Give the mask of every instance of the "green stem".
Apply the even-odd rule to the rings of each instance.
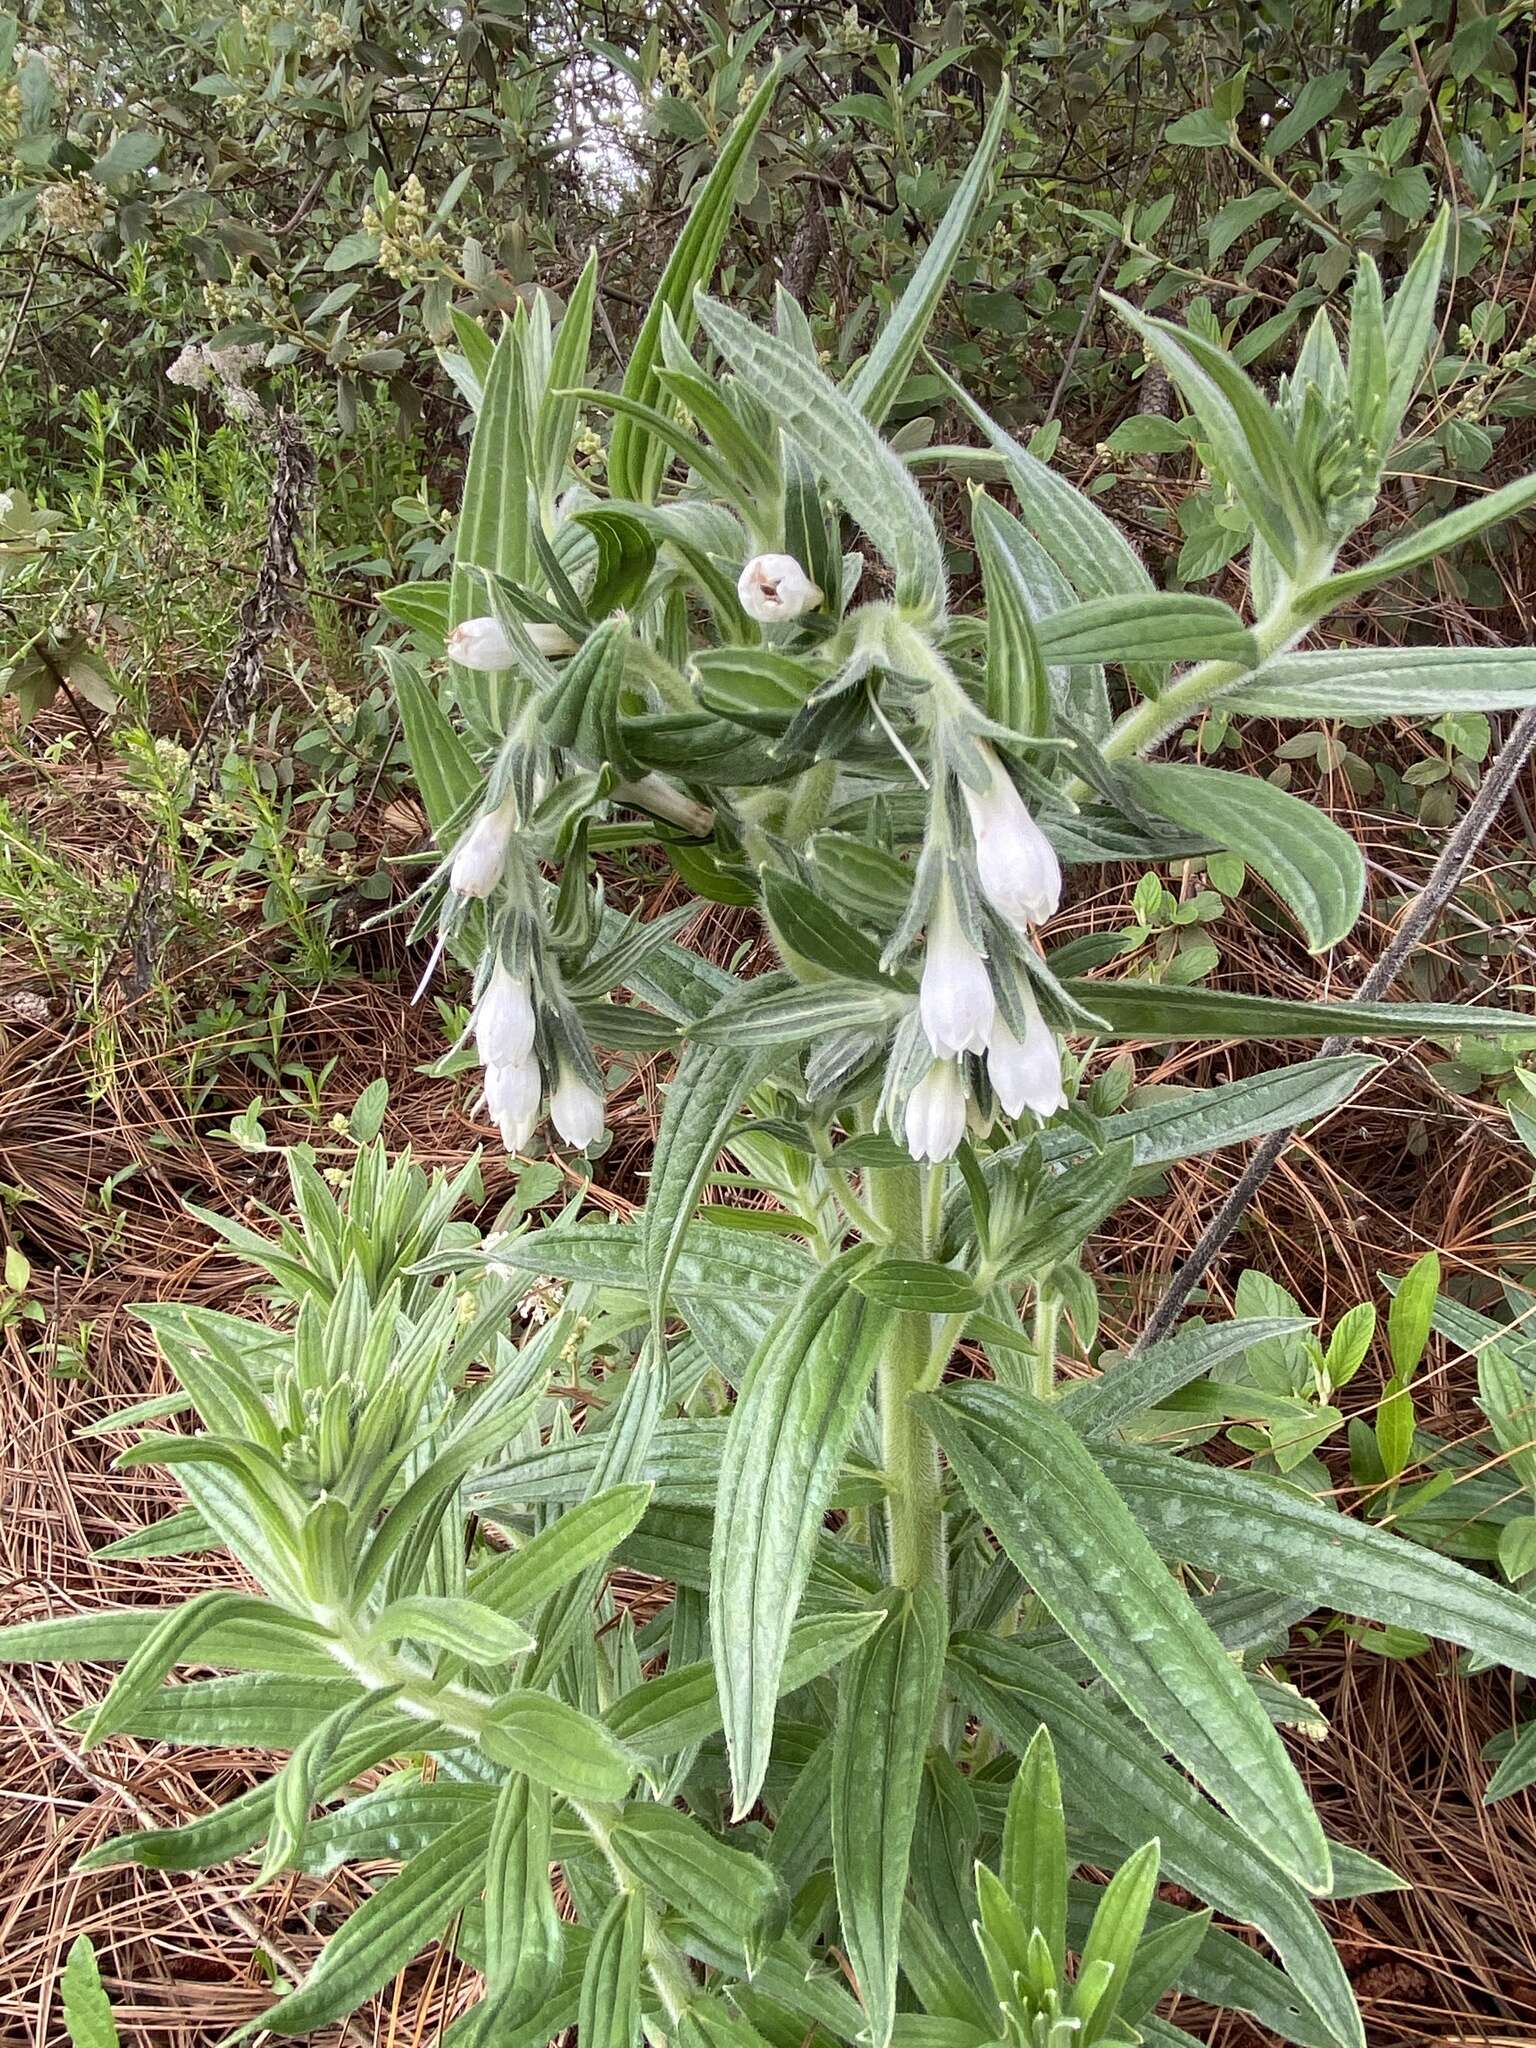
[[[879,1367],[878,1382],[892,1582],[902,1588],[944,1581],[946,1567],[938,1445],[911,1406],[910,1395],[921,1389],[928,1376],[932,1318],[915,1312],[896,1312]],[[873,1169],[868,1177],[870,1207],[896,1255],[920,1260],[928,1254],[922,1170],[915,1166]]]
[[[1042,1286],[1038,1293],[1034,1322],[1035,1353],[1032,1391],[1037,1399],[1048,1402],[1054,1394],[1057,1347],[1062,1304],[1059,1296],[1047,1286]]]
[[[1294,580],[1285,584],[1271,607],[1253,628],[1259,654],[1253,664],[1214,660],[1199,663],[1169,684],[1159,697],[1143,699],[1123,715],[1101,747],[1105,759],[1127,759],[1142,755],[1220,697],[1225,690],[1260,671],[1265,663],[1284,651],[1307,631],[1320,613],[1315,592],[1331,569],[1331,557],[1305,564]],[[1080,778],[1071,785],[1069,793],[1077,799],[1092,793]]]

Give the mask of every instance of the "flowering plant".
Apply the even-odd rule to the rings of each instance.
[[[1390,1886],[1390,1873],[1327,1838],[1278,1731],[1319,1717],[1263,1660],[1318,1605],[1428,1631],[1536,1674],[1536,1616],[1517,1594],[1259,1470],[1238,1473],[1157,1447],[1167,1403],[1286,1320],[1201,1323],[1124,1356],[1103,1355],[1081,1245],[1145,1170],[1312,1118],[1345,1100],[1374,1062],[1349,1054],[1140,1103],[1121,1063],[1087,1081],[1087,1042],[1510,1029],[1505,1014],[1422,1005],[1310,1004],[1095,975],[1102,954],[1050,940],[1065,864],[1237,852],[1321,952],[1351,929],[1365,880],[1354,842],[1294,796],[1242,775],[1144,757],[1208,703],[1283,719],[1502,708],[1536,699],[1528,652],[1298,649],[1328,610],[1532,501],[1527,480],[1342,569],[1339,551],[1367,514],[1428,348],[1445,237],[1433,234],[1390,303],[1363,263],[1342,351],[1325,309],[1272,403],[1213,339],[1119,307],[1186,396],[1212,476],[1247,536],[1253,619],[1206,595],[1158,590],[1118,529],[954,388],[986,446],[903,454],[880,435],[983,193],[1003,111],[869,355],[835,383],[789,298],[765,332],[704,295],[771,78],[742,115],[700,195],[616,393],[583,385],[596,279],[590,264],[555,333],[537,306],[495,339],[463,321],[456,373],[478,410],[452,579],[391,594],[417,644],[386,656],[442,859],[422,888],[419,928],[474,972],[471,1024],[488,1110],[515,1151],[547,1110],[567,1145],[594,1146],[604,1114],[599,1048],[679,1049],[643,1212],[630,1221],[523,1223],[487,1242],[451,1217],[467,1190],[365,1149],[343,1202],[295,1156],[297,1227],[225,1233],[270,1273],[288,1313],[263,1331],[193,1309],[148,1312],[203,1428],[127,1452],[174,1462],[190,1502],[162,1542],[224,1546],[262,1590],[9,1631],[0,1653],[124,1659],[88,1730],[196,1741],[215,1729],[292,1753],[276,1779],[205,1819],[105,1851],[179,1869],[261,1851],[260,1875],[389,1855],[401,1861],[261,2023],[298,2034],[334,2023],[443,1933],[485,1981],[447,2039],[537,2048],[574,2024],[583,2048],[825,2042],[948,2048],[1189,2039],[1154,2009],[1170,1990],[1241,2010],[1306,2048],[1360,2048],[1354,1995],[1312,1902]],[[745,982],[680,945],[681,917],[622,919],[604,901],[601,852],[645,840],[703,896],[758,912],[782,964]],[[944,545],[916,478],[942,460],[1008,486],[971,496],[981,604],[952,606]],[[566,484],[581,407],[612,411],[608,497]],[[557,1313],[514,1347],[510,1305],[530,1282],[565,1287]],[[773,1210],[705,1201],[722,1151]],[[642,1623],[608,1582],[615,1560],[665,1589]],[[1211,1911],[1260,1931],[1277,1962],[1211,1924]],[[161,1686],[189,1659],[241,1675]],[[1159,1900],[1164,1875],[1210,1911]]]

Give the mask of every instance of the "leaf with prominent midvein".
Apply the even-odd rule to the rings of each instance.
[[[471,445],[453,564],[449,617],[452,626],[485,612],[484,570],[526,585],[529,569],[529,478],[521,338],[509,321],[496,345]]]
[[[1347,598],[1414,569],[1517,515],[1536,502],[1536,475],[1527,476],[1477,498],[1441,518],[1419,527],[1366,563],[1330,576],[1312,592],[1320,612],[1333,610]]]
[[[114,1715],[114,1732],[149,1741],[186,1746],[248,1747],[280,1751],[294,1750],[316,1726],[361,1697],[359,1684],[333,1664],[331,1674],[323,1677],[251,1672],[163,1687],[146,1693]],[[88,1724],[90,1708],[70,1718],[72,1727]]]
[[[1157,1550],[1194,1567],[1218,1571],[1240,1583],[1270,1588],[1388,1626],[1408,1628],[1451,1642],[1536,1677],[1536,1609],[1525,1597],[1433,1551],[1339,1514],[1287,1485],[1244,1472],[1204,1465],[1148,1449],[1115,1447],[1095,1453],[1100,1465]]]
[[[181,1609],[148,1607],[62,1615],[0,1628],[0,1665],[36,1662],[126,1662],[161,1623]],[[261,1608],[249,1615],[231,1614],[209,1627],[186,1654],[201,1665],[300,1676],[334,1676],[337,1667],[325,1633],[314,1625],[286,1615],[278,1628],[271,1625],[271,1611]]]
[[[1316,650],[1288,653],[1268,662],[1254,675],[1221,694],[1222,711],[1284,719],[1340,719],[1355,722],[1398,716],[1418,720],[1465,711],[1518,710],[1536,702],[1536,650],[1498,647],[1387,647]]]
[[[548,1791],[523,1774],[511,1774],[500,1788],[486,1857],[485,1890],[486,1996],[478,2015],[477,2040],[492,2048],[499,2033],[536,2009],[548,1993],[558,1973],[563,1950],[563,1928],[550,1886],[551,1801]]]
[[[868,2017],[871,2048],[887,2048],[893,2030],[903,1907],[925,1755],[932,1735],[944,1665],[947,1618],[943,1594],[932,1584],[887,1595],[888,1619],[878,1633],[851,1657],[839,1684],[831,1783],[831,1817],[834,1869],[844,1947]]]
[[[1325,1834],[1282,1742],[1244,1678],[1145,1537],[1073,1427],[1048,1407],[1014,1389],[971,1381],[919,1401],[968,1498],[1047,1609],[1131,1709],[1281,1868],[1315,1893],[1327,1893],[1333,1876]]]
[[[471,1815],[414,1857],[358,1907],[330,1939],[304,1984],[261,2014],[260,2026],[279,2034],[308,2034],[348,2014],[398,1973],[480,1891],[493,1814],[489,1807]]]
[[[1365,2036],[1351,1988],[1333,1944],[1301,1889],[1263,1855],[1247,1833],[1201,1796],[1182,1774],[1154,1752],[1143,1734],[1105,1699],[1076,1684],[1020,1645],[987,1635],[960,1634],[951,1639],[948,1668],[957,1691],[1021,1757],[1043,1721],[1056,1747],[1069,1819],[1081,1820],[1130,1851],[1155,1835],[1160,1840],[1166,1873],[1222,1913],[1257,1927],[1278,1951],[1293,1982],[1342,2048],[1365,2048]]]
[[[1272,887],[1301,923],[1310,952],[1322,952],[1345,936],[1358,918],[1365,889],[1365,863],[1354,840],[1316,807],[1261,778],[1183,763],[1141,763],[1125,765],[1131,792],[1150,812],[1205,834],[1213,844],[1237,854]]]
[[[1304,1318],[1247,1318],[1213,1326],[1197,1322],[1182,1327],[1174,1336],[1143,1351],[1106,1361],[1098,1378],[1074,1382],[1062,1391],[1058,1409],[1085,1438],[1106,1435],[1124,1422],[1154,1406],[1231,1357],[1268,1338],[1292,1334],[1310,1327]]]
[[[758,1045],[746,1048],[723,1045],[691,1045],[668,1089],[654,1148],[648,1198],[643,1219],[644,1280],[658,1342],[668,1311],[668,1295],[699,1195],[739,1108],[773,1062],[775,1052]]]
[[[873,1249],[863,1245],[843,1255],[808,1283],[771,1330],[751,1367],[731,1416],[720,1471],[710,1582],[711,1641],[733,1781],[734,1813],[739,1818],[751,1808],[767,1771],[785,1653],[829,1499],[875,1366],[877,1348],[889,1316],[848,1286]]]
[[[577,2035],[582,2048],[634,2048],[640,2039],[640,1981],[643,1958],[645,1906],[642,1892],[628,1889],[617,1892],[593,1932],[581,1987]]]
[[[932,519],[908,470],[859,410],[812,364],[805,361],[794,347],[721,304],[700,297],[699,318],[723,357],[806,457],[895,571],[897,604],[932,617],[942,612],[946,587],[942,549]]]
[[[695,327],[695,291],[710,279],[734,208],[736,184],[746,154],[770,106],[778,85],[778,69],[771,66],[735,123],[708,176],[699,187],[687,223],[672,250],[630,355],[623,386],[624,396],[654,407],[665,398],[657,373],[663,330],[669,313],[685,342]],[[609,482],[614,498],[651,502],[667,458],[645,429],[622,415],[615,422],[608,459]]]
[[[1104,296],[1163,366],[1200,422],[1222,471],[1279,563],[1293,574],[1328,544],[1316,502],[1304,483],[1301,470],[1272,407],[1226,350],[1199,334],[1142,313],[1112,293]]]
[[[1064,983],[1070,994],[1101,1015],[1107,1036],[1166,1041],[1228,1037],[1324,1038],[1335,1035],[1434,1037],[1452,1039],[1473,1035],[1536,1037],[1536,1017],[1480,1005],[1384,1003],[1345,1000],[1312,1002],[1228,993],[1224,990],[1172,986],[1133,979],[1098,981],[1073,976]]]
[[[574,1505],[520,1549],[497,1556],[475,1571],[467,1589],[474,1600],[513,1620],[536,1613],[543,1602],[583,1570],[602,1563],[616,1545],[632,1532],[649,1503],[653,1489],[649,1483],[612,1485]]]
[[[1230,607],[1218,600],[1192,593],[1146,593],[1093,598],[1041,621],[1035,628],[1040,650],[1047,663],[1153,662],[1161,664],[1185,660],[1224,660],[1252,667],[1259,654],[1251,631]]]
[[[394,689],[407,750],[417,786],[434,832],[441,831],[466,803],[482,779],[471,754],[421,674],[420,664],[411,656],[390,648],[379,651]]]
[[[682,1665],[634,1686],[608,1709],[604,1720],[629,1751],[648,1761],[663,1761],[719,1732],[723,1719],[712,1663],[701,1661]],[[884,1621],[884,1609],[802,1616],[791,1627],[781,1673],[781,1687],[785,1695],[799,1689],[852,1654]]]
[[[1006,77],[997,92],[982,138],[921,261],[867,357],[848,381],[847,392],[854,405],[875,425],[880,426],[900,392],[968,234],[972,220],[986,188],[1008,110],[1009,92]]]

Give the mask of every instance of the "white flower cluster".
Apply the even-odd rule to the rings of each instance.
[[[245,376],[263,360],[264,351],[260,344],[231,345],[215,349],[205,344],[186,343],[166,371],[168,383],[193,390],[212,390],[231,417],[249,421],[262,416],[264,409],[258,396],[244,385]]]
[[[1025,981],[1018,989],[1025,1029],[1021,1038],[1009,1024],[997,1000],[986,959],[963,927],[952,891],[946,881],[929,922],[919,997],[919,1018],[934,1059],[906,1100],[903,1127],[908,1150],[920,1161],[951,1157],[965,1133],[969,1104],[961,1060],[967,1054],[985,1057],[987,1077],[1005,1115],[1016,1118],[1027,1109],[1044,1118],[1065,1107],[1059,1046]],[[1032,928],[1054,915],[1060,901],[1061,875],[1057,857],[992,748],[981,745],[985,789],[961,786],[972,829],[976,872],[982,895],[1002,922],[1027,943]]]
[[[512,975],[498,959],[473,1013],[472,1030],[484,1070],[485,1103],[509,1153],[525,1149],[539,1120],[544,1098],[544,1076],[535,1047],[537,1021],[530,986],[525,979]],[[579,1076],[561,1067],[549,1103],[549,1113],[561,1137],[574,1148],[582,1151],[599,1141],[605,1124],[603,1099]]]

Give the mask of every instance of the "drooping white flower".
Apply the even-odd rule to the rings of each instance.
[[[486,1069],[485,1094],[487,1109],[498,1125],[507,1152],[518,1152],[526,1147],[538,1122],[542,1099],[542,1077],[537,1060],[531,1056],[517,1063],[493,1065]]]
[[[507,851],[516,823],[516,802],[510,797],[494,810],[482,814],[457,845],[450,867],[449,884],[456,893],[473,898],[486,898],[495,889],[504,871]]]
[[[1036,822],[992,748],[983,745],[980,750],[989,778],[987,791],[978,793],[962,782],[962,791],[974,833],[978,875],[983,892],[997,913],[1022,934],[1055,914],[1060,899],[1063,878],[1055,851]]]
[[[761,623],[789,622],[821,604],[823,594],[794,557],[782,554],[763,554],[750,559],[739,576],[737,591],[742,607],[749,617]]]
[[[933,1052],[939,1059],[985,1050],[995,1011],[995,999],[983,958],[961,928],[948,888],[942,890],[928,927],[925,958],[920,986],[919,1007],[921,1021]]]
[[[987,1072],[1005,1114],[1014,1119],[1028,1109],[1045,1118],[1066,1106],[1059,1043],[1040,1013],[1032,996],[1025,990],[1024,1001],[1028,1017],[1024,1040],[1018,1040],[999,1010],[995,1017],[987,1050]]]
[[[964,1136],[967,1117],[967,1097],[958,1062],[950,1059],[936,1059],[907,1098],[904,1117],[904,1135],[907,1148],[914,1160],[943,1161],[951,1156]]]
[[[482,1062],[488,1068],[519,1065],[526,1061],[533,1048],[536,1023],[529,987],[524,979],[510,973],[498,959],[474,1013],[473,1031]]]
[[[560,1136],[575,1149],[585,1151],[601,1137],[604,1125],[604,1099],[584,1081],[567,1069],[562,1069],[559,1083],[550,1101],[550,1115]]]
[[[446,647],[450,659],[462,666],[480,672],[498,672],[514,666],[516,656],[510,639],[495,617],[485,616],[461,622],[448,636]],[[549,659],[572,654],[578,645],[560,626],[548,622],[527,621],[524,628],[535,649]]]

